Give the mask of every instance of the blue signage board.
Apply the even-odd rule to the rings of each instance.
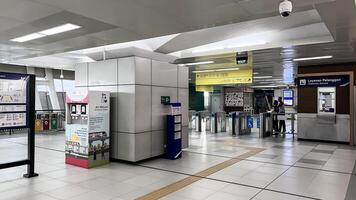
[[[333,75],[331,76],[318,76],[304,77],[300,77],[296,79],[297,83],[295,84],[299,87],[335,87],[339,86],[341,87],[346,86],[350,83],[349,76],[347,75]]]
[[[258,117],[256,121],[256,127],[259,128],[260,128],[260,118]]]
[[[293,106],[294,98],[294,91],[292,90],[284,90],[283,93],[283,100],[285,105],[288,106]]]
[[[247,118],[247,122],[248,128],[253,128],[253,117],[249,116]]]

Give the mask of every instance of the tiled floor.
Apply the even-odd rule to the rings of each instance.
[[[6,199],[47,200],[72,199],[79,200],[118,200],[135,199],[161,190],[169,185],[179,186],[160,199],[171,200],[228,200],[233,199],[240,200],[301,199],[355,199],[356,181],[356,149],[345,145],[308,142],[301,142],[289,136],[284,137],[260,139],[256,134],[238,137],[232,137],[228,134],[209,134],[192,132],[190,136],[190,147],[184,151],[182,159],[172,161],[160,158],[150,160],[134,164],[122,163],[114,163],[101,167],[88,170],[64,164],[64,134],[48,135],[38,135],[36,139],[36,170],[41,176],[31,179],[21,178],[26,168],[22,167],[0,170],[0,200]],[[0,162],[6,162],[26,158],[26,142],[27,138],[22,135],[0,136]],[[229,162],[231,163],[219,170],[206,176],[200,176],[201,172]],[[182,187],[179,181],[191,177],[195,179]],[[259,148],[258,152],[245,157],[255,148]]]

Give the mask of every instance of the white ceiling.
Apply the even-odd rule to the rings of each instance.
[[[5,62],[56,68],[72,68],[76,63],[90,61],[88,54],[105,51],[116,51],[123,48],[132,47],[163,53],[169,53],[181,57],[198,56],[208,54],[247,50],[252,50],[254,54],[254,68],[261,74],[272,75],[278,77],[284,76],[283,73],[294,73],[298,65],[323,64],[342,62],[355,62],[356,18],[355,0],[292,0],[294,5],[292,17],[284,18],[278,17],[278,4],[282,0],[131,0],[0,0],[0,62]],[[82,29],[21,44],[10,42],[9,39],[52,27],[64,22],[82,25]],[[295,57],[317,56],[325,54],[331,54],[335,57],[329,60],[294,63],[284,63]],[[263,40],[263,44],[226,49],[216,51],[200,52],[205,49],[243,43],[247,44],[255,42]],[[285,55],[279,54],[287,48],[293,49],[293,54]]]

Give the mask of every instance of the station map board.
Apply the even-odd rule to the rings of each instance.
[[[0,129],[9,128],[18,128],[27,126],[27,87],[29,78],[28,75],[16,74],[11,74],[1,73],[0,76]]]

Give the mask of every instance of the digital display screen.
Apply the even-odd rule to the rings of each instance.
[[[285,105],[288,106],[293,106],[294,104],[294,91],[292,90],[284,90],[283,93],[283,100]]]

